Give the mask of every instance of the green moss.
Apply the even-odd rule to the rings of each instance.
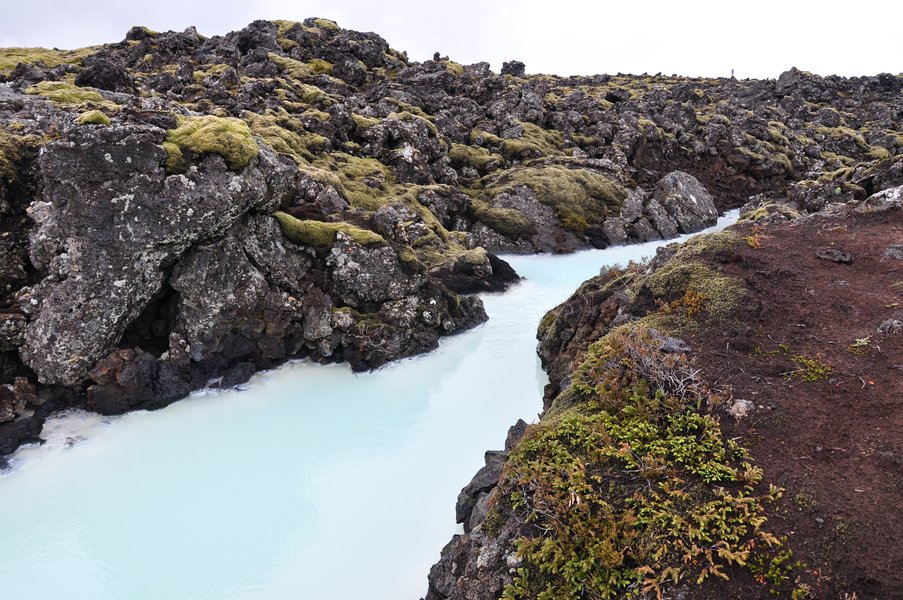
[[[92,110],[81,114],[81,115],[76,118],[76,123],[80,125],[100,125],[107,126],[111,124],[110,118],[105,114],[98,110]]]
[[[380,123],[380,119],[354,113],[353,112],[352,117],[356,127],[361,130],[365,130],[370,128]]]
[[[685,355],[660,353],[655,337],[643,326],[633,325],[614,330],[589,348],[567,393],[572,404],[547,413],[539,425],[531,426],[509,457],[488,523],[500,508],[513,513],[526,532],[513,543],[521,562],[501,597],[508,599],[618,598],[661,597],[668,587],[698,583],[714,577],[728,578],[728,568],[771,558],[782,542],[766,528],[765,508],[780,498],[781,490],[761,484],[762,472],[749,462],[748,453],[733,440],[724,440],[718,422],[706,410],[716,400]]]
[[[87,102],[98,103],[106,103],[105,99],[98,91],[93,88],[88,88],[78,87],[72,84],[61,81],[43,81],[27,88],[26,93],[33,95],[40,95],[57,104],[64,105],[75,105]]]
[[[499,149],[505,158],[509,160],[522,160],[563,154],[561,149],[564,142],[563,135],[557,131],[544,129],[532,123],[522,121],[521,125],[523,132],[521,137],[508,139],[477,129],[470,132],[470,144],[484,145],[488,144]]]
[[[801,216],[801,213],[783,204],[768,203],[748,213],[741,215],[739,221],[750,221],[754,222],[767,218],[773,214],[777,213],[782,215],[791,220],[795,220]]]
[[[9,182],[17,181],[18,166],[22,161],[34,155],[41,141],[40,137],[31,135],[25,136],[14,135],[0,128],[0,181]]]
[[[259,152],[257,144],[247,123],[239,119],[210,116],[200,116],[196,117],[179,117],[177,128],[167,131],[164,147],[168,155],[166,164],[168,169],[184,164],[184,154],[186,150],[198,155],[213,153],[222,155],[230,169],[237,171],[246,167]]]
[[[602,175],[585,169],[573,169],[557,165],[545,165],[533,167],[519,167],[507,170],[485,188],[485,192],[489,197],[494,197],[502,193],[513,192],[519,185],[531,188],[539,201],[554,208],[557,216],[565,226],[579,233],[583,233],[588,226],[601,224],[608,216],[619,214],[622,203],[628,193],[626,189]]]
[[[203,82],[208,77],[215,77],[220,75],[230,68],[231,68],[231,65],[224,63],[215,63],[217,64],[207,65],[205,69],[201,69],[194,71],[193,76],[194,81],[198,83]]]
[[[694,236],[681,244],[672,259],[679,262],[703,258],[716,259],[724,253],[736,250],[744,245],[745,241],[741,236],[732,231],[726,230],[718,232]]]
[[[387,118],[390,119],[396,119],[406,121],[418,121],[424,124],[431,133],[433,137],[440,137],[437,126],[429,118],[407,111],[391,112]]]
[[[486,263],[487,259],[487,252],[483,247],[478,247],[464,252],[461,259],[468,264],[475,265],[482,265]]]
[[[511,239],[519,239],[532,233],[535,229],[531,221],[522,213],[515,209],[509,208],[491,207],[484,201],[475,198],[471,203],[470,211],[476,219],[493,230]]]
[[[645,285],[652,292],[656,299],[666,303],[684,298],[688,292],[693,292],[704,299],[703,307],[710,316],[717,318],[729,318],[741,309],[748,297],[748,293],[740,280],[724,275],[699,261],[691,260],[682,260],[674,256],[670,261],[645,278]]]
[[[387,97],[385,100],[395,105],[399,110],[396,112],[404,113],[408,113],[427,120],[431,122],[435,122],[435,117],[426,113],[422,108],[407,103],[392,97]]]
[[[333,172],[340,184],[337,189],[353,207],[374,211],[388,202],[393,194],[394,179],[389,168],[376,159],[359,157],[343,153],[337,152],[317,157],[315,166]]]
[[[273,213],[286,237],[298,244],[310,246],[321,250],[330,248],[334,245],[337,233],[342,233],[352,238],[357,244],[364,245],[385,243],[385,239],[373,231],[362,229],[346,223],[332,223],[309,220],[300,220],[283,212],[277,212]]]
[[[290,116],[286,113],[280,116],[270,115],[260,115],[255,113],[247,112],[242,115],[250,127],[251,131],[262,139],[276,151],[290,156],[299,164],[306,164],[314,159],[314,153],[321,151],[329,142],[324,136],[306,131],[300,121]]]
[[[503,161],[502,157],[496,154],[492,154],[485,148],[463,144],[452,143],[448,155],[454,164],[470,166],[482,173],[485,173],[502,165]]]
[[[333,64],[327,61],[320,59],[313,59],[307,62],[302,62],[274,53],[269,53],[268,56],[271,61],[277,65],[282,72],[296,79],[304,79],[313,77],[323,74],[332,74]]]
[[[890,158],[890,153],[888,149],[882,147],[876,146],[870,146],[870,149],[866,153],[867,157],[873,160],[882,160]]]
[[[313,23],[318,27],[329,32],[340,33],[342,32],[342,28],[334,21],[323,18],[313,18]]]
[[[307,104],[320,105],[328,107],[336,102],[326,92],[315,86],[304,84],[299,84],[296,86],[300,99]]]
[[[28,48],[0,48],[0,75],[9,75],[18,63],[43,63],[46,67],[51,68],[65,64],[79,65],[87,57],[97,52],[101,46],[94,46],[71,51],[42,48],[38,47]]]
[[[464,74],[465,69],[464,69],[463,65],[453,61],[444,61],[444,64],[447,70],[452,73],[459,77]]]

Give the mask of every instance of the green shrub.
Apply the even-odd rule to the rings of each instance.
[[[750,463],[746,451],[732,440],[724,440],[717,420],[705,410],[716,401],[685,356],[659,352],[655,337],[641,325],[618,328],[592,345],[577,372],[571,394],[580,400],[567,408],[550,411],[539,425],[532,426],[509,457],[493,512],[507,506],[526,527],[514,544],[521,564],[502,597],[508,599],[640,598],[681,582],[700,583],[712,577],[727,579],[729,566],[746,567],[782,543],[766,529],[765,506],[781,496],[777,488],[763,489],[761,471]]]

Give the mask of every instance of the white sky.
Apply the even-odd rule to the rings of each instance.
[[[728,76],[733,68],[737,77],[775,77],[792,66],[822,74],[863,75],[903,72],[903,43],[899,34],[903,23],[903,3],[899,0],[814,1],[754,0],[740,3],[721,1],[600,0],[596,1],[558,0],[403,0],[378,2],[345,0],[224,0],[209,3],[186,0],[30,0],[0,0],[0,46],[42,46],[68,48],[122,40],[130,25],[142,24],[156,30],[180,30],[194,24],[202,34],[212,36],[240,28],[257,18],[302,20],[311,16],[331,18],[346,28],[379,33],[397,50],[407,50],[411,59],[426,60],[436,51],[465,64],[486,60],[498,71],[503,60],[517,59],[526,63],[528,73],[583,74],[610,73],[657,73],[689,75]]]

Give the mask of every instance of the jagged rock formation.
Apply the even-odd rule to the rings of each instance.
[[[900,77],[820,78],[793,69],[776,82],[621,76],[574,77],[528,76],[516,60],[495,75],[485,63],[463,66],[440,56],[415,64],[376,34],[347,31],[322,18],[301,23],[259,21],[226,36],[205,38],[193,30],[161,33],[134,27],[122,42],[74,51],[0,48],[0,387],[0,455],[37,434],[46,413],[65,406],[87,406],[107,413],[163,405],[213,380],[229,386],[292,356],[348,361],[359,370],[436,347],[438,337],[470,327],[485,318],[479,300],[457,294],[502,289],[517,277],[494,252],[566,251],[668,237],[713,223],[717,211],[753,200],[763,207],[786,201],[811,210],[828,194],[831,200],[858,199],[901,180]]]

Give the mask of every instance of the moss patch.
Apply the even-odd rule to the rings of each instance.
[[[464,165],[472,167],[482,173],[485,173],[498,167],[504,163],[504,159],[499,155],[491,153],[484,148],[476,146],[471,146],[464,144],[452,143],[448,154],[453,163],[460,166]]]
[[[394,179],[389,168],[379,161],[373,158],[358,157],[339,152],[317,157],[316,166],[334,173],[340,183],[338,190],[352,206],[370,211],[374,211],[386,203],[393,194]]]
[[[314,159],[314,154],[324,149],[329,142],[324,136],[306,131],[302,123],[297,119],[285,113],[281,115],[261,115],[249,112],[245,112],[242,119],[247,122],[252,132],[261,138],[276,151],[290,156],[299,164],[306,164]]]
[[[27,88],[26,93],[33,95],[40,95],[57,104],[64,105],[78,105],[86,102],[99,103],[104,103],[106,102],[102,95],[94,88],[78,87],[73,84],[62,81],[43,81]]]
[[[703,308],[710,316],[718,318],[728,318],[741,309],[748,295],[746,289],[739,280],[724,275],[702,262],[693,260],[685,261],[673,259],[646,278],[645,284],[658,301],[671,302],[686,298],[689,291],[697,296]]]
[[[470,211],[476,219],[500,234],[512,239],[518,239],[533,233],[535,229],[531,221],[522,213],[516,209],[508,208],[491,207],[484,201],[476,199],[471,202]]]
[[[591,225],[601,224],[608,216],[619,214],[621,206],[627,194],[626,189],[600,174],[584,169],[573,169],[556,165],[545,165],[534,167],[521,167],[507,170],[484,189],[490,198],[506,192],[514,192],[519,185],[531,188],[539,201],[554,208],[557,216],[566,229],[582,233]]]
[[[179,117],[177,128],[167,131],[164,148],[167,152],[166,168],[171,171],[183,170],[185,163],[184,151],[189,151],[194,154],[216,153],[222,156],[231,170],[237,171],[246,167],[259,151],[256,141],[247,123],[237,118],[226,118],[214,116],[200,116],[196,117]]]
[[[21,162],[34,154],[41,141],[38,136],[23,136],[13,135],[0,128],[0,180],[9,183],[17,179],[18,166]]]
[[[298,244],[310,246],[322,250],[331,248],[335,244],[336,236],[340,232],[349,236],[358,244],[363,245],[385,243],[385,239],[373,231],[362,229],[346,223],[332,223],[309,220],[300,220],[283,212],[276,212],[274,215],[286,237]]]
[[[0,75],[9,75],[18,63],[41,63],[50,68],[65,64],[79,65],[87,57],[97,52],[101,46],[93,46],[75,50],[57,50],[38,47],[28,48],[0,48]]]
[[[302,62],[274,53],[268,53],[269,59],[277,65],[282,72],[296,79],[302,79],[314,77],[323,74],[332,74],[333,64],[327,61],[320,59],[313,59],[307,62]]]
[[[98,110],[92,110],[81,114],[75,120],[78,125],[100,125],[107,126],[111,124],[110,118],[105,114]]]

